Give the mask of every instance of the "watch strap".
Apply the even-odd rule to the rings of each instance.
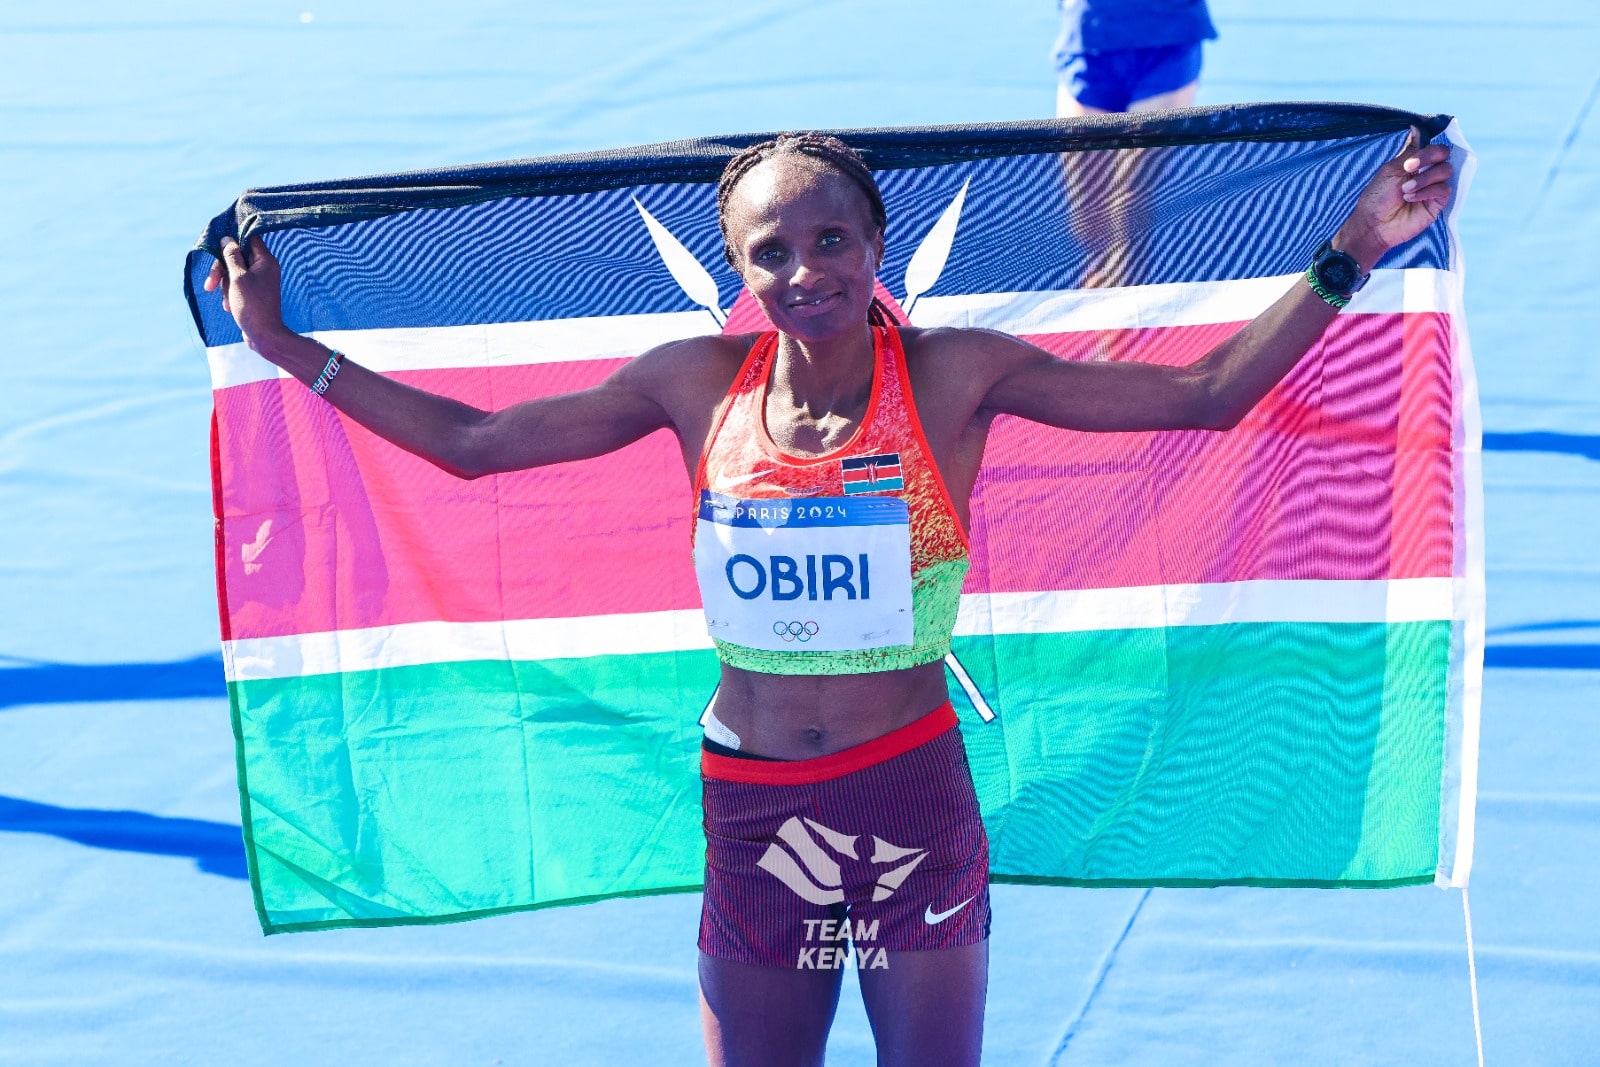
[[[1330,305],[1338,309],[1342,309],[1348,305],[1350,298],[1332,291],[1325,288],[1317,277],[1315,262],[1306,269],[1305,277],[1311,288],[1320,298]]]
[[[1320,297],[1333,306],[1341,308],[1347,305],[1351,297],[1365,285],[1370,275],[1353,256],[1346,252],[1334,249],[1330,239],[1324,239],[1314,252],[1307,273],[1307,278],[1313,289]],[[1329,265],[1334,267],[1333,282],[1343,281],[1343,275],[1353,276],[1353,282],[1347,286],[1331,284],[1327,277]]]

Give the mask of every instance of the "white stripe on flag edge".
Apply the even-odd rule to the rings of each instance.
[[[1116,288],[922,297],[916,304],[913,324],[920,327],[966,327],[992,329],[1016,335],[1067,333],[1084,331],[1193,326],[1246,321],[1256,318],[1295,284],[1304,282],[1302,273],[1262,278],[1206,282],[1165,283]],[[1457,280],[1450,272],[1433,267],[1374,270],[1367,285],[1356,295],[1344,313],[1387,314],[1444,311],[1453,306]]]
[[[1459,644],[1453,649],[1441,792],[1440,847],[1435,882],[1440,888],[1467,888],[1474,855],[1486,621],[1486,579],[1481,414],[1475,368],[1458,285],[1450,311],[1453,325],[1456,417],[1460,438],[1455,447],[1460,460],[1460,521],[1461,576],[1455,579],[1456,619],[1460,627]],[[1467,194],[1478,162],[1454,119],[1445,131],[1446,138],[1460,154],[1455,191],[1446,210],[1452,272],[1459,279],[1465,278],[1463,254],[1455,217]]]
[[[656,345],[719,332],[720,327],[706,310],[452,326],[316,331],[310,335],[367,368],[384,373],[424,370],[526,365],[632,357]],[[1040,334],[1240,322],[1255,318],[1302,276],[1287,275],[1265,278],[1203,282],[1167,283],[1122,288],[926,297],[917,300],[913,322],[920,327],[951,326],[988,328],[1015,334]],[[1352,313],[1439,312],[1455,305],[1457,280],[1450,272],[1429,268],[1376,271],[1346,311]],[[239,342],[206,349],[215,390],[288,376]]]
[[[1449,577],[1363,581],[1258,581],[1137,587],[1101,590],[964,595],[955,631],[958,637],[1280,622],[1333,623],[1395,623],[1452,619],[1455,580]],[[711,649],[701,610],[693,609],[618,615],[464,623],[428,622],[224,642],[224,664],[228,682],[251,681],[474,660],[547,660]]]

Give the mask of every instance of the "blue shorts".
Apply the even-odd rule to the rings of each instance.
[[[1080,104],[1105,111],[1126,111],[1130,104],[1179,89],[1197,80],[1201,70],[1202,44],[1197,43],[1066,56],[1060,70],[1061,84]]]

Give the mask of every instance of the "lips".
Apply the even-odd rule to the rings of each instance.
[[[827,313],[837,306],[843,299],[843,292],[834,292],[807,300],[792,302],[786,306],[790,314],[804,317],[808,316]]]

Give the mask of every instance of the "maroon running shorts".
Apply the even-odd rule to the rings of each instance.
[[[884,952],[919,951],[971,945],[989,936],[988,845],[954,709],[947,703],[926,716],[888,734],[837,753],[800,761],[764,760],[701,752],[707,862],[699,947],[710,956],[771,967],[840,968],[848,962],[865,970],[887,966]]]

